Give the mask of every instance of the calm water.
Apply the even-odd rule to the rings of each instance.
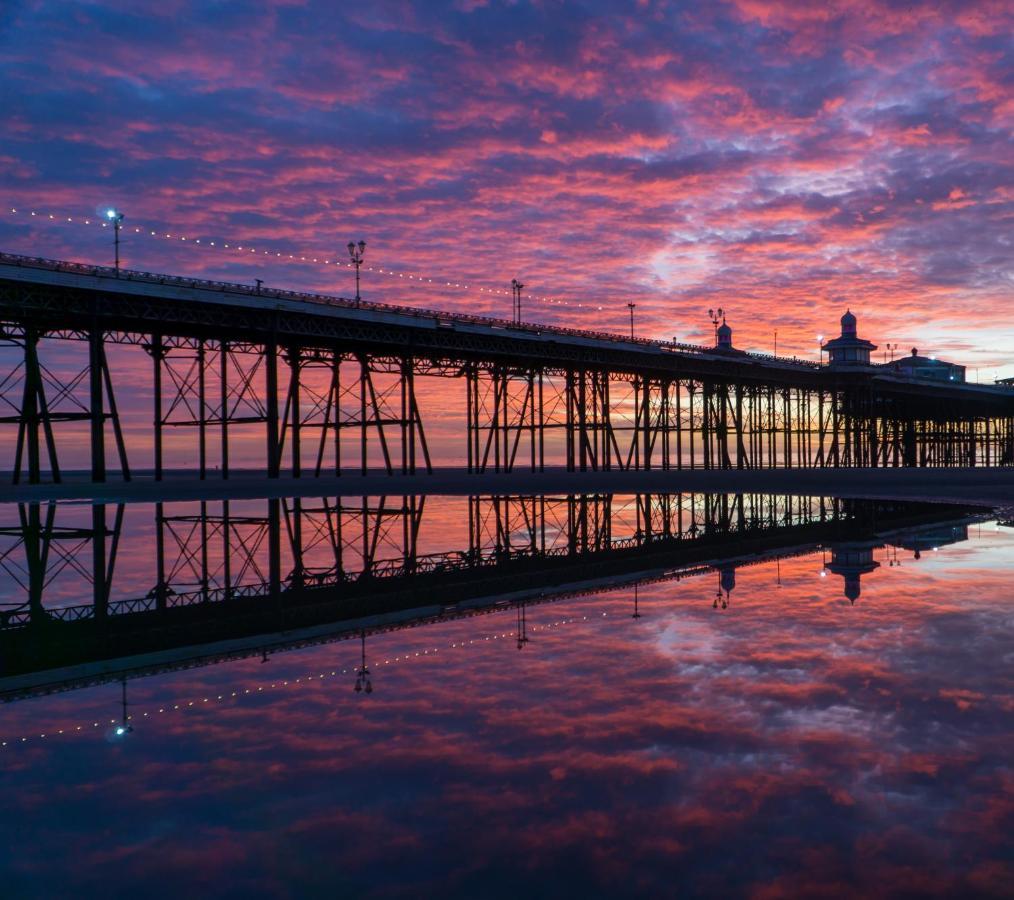
[[[521,606],[490,606],[511,563],[473,576],[479,614],[382,629],[351,627],[343,640],[235,659],[128,679],[125,721],[120,678],[0,706],[4,811],[0,820],[3,896],[445,897],[906,895],[1003,896],[1012,888],[1014,677],[1014,529],[991,521],[845,523],[834,540],[814,541],[797,529],[828,520],[827,503],[756,505],[717,528],[711,566],[681,557],[637,580],[637,498],[611,498],[609,545],[590,546],[588,560],[617,546],[629,554],[604,583],[579,584],[596,574],[574,548],[574,524],[557,504],[535,556],[569,544],[578,561]],[[532,526],[495,515],[473,529],[467,498],[430,498],[418,524],[413,558],[467,559],[478,570],[476,543],[495,551],[497,522],[519,559],[531,545]],[[142,596],[152,588],[156,522],[152,506],[125,510],[108,600]],[[49,611],[88,601],[90,507],[58,509],[67,530],[42,604]],[[406,514],[386,522],[370,556],[371,517],[339,514],[349,546],[339,568],[352,580],[378,559],[394,579],[423,578],[405,572]],[[256,548],[231,565],[230,584],[252,586],[270,579],[270,529],[262,504],[236,511]],[[181,505],[161,512],[211,536],[187,539],[209,549],[206,580],[223,578],[222,512]],[[3,599],[9,612],[19,604],[18,535],[7,535]],[[666,539],[689,546],[715,521],[681,498],[682,530]],[[336,537],[308,551],[304,570],[334,575]],[[779,545],[743,555],[742,533],[766,529]],[[177,595],[201,580],[199,559],[175,572]],[[283,512],[277,531],[289,548],[279,571],[289,579],[294,562]],[[163,548],[169,570],[189,553]]]

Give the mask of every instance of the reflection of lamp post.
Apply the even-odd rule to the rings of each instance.
[[[511,282],[513,302],[512,311],[512,318],[515,325],[521,324],[521,309],[522,297],[521,293],[524,287],[522,283],[515,278]]]
[[[355,267],[356,285],[356,289],[355,298],[356,302],[360,302],[360,268],[363,261],[366,242],[360,239],[358,245],[350,241],[347,246],[350,257]]]
[[[630,335],[632,341],[634,338],[634,309],[636,308],[636,304],[633,302],[628,302],[627,306],[629,310],[630,316]]]
[[[637,619],[641,617],[639,610],[638,604],[639,598],[638,588],[638,584],[639,583],[635,582],[634,587],[634,610],[631,618]]]
[[[729,587],[723,585],[723,573],[721,569],[717,569],[718,579],[718,587],[713,604],[713,610],[720,607],[724,610],[729,606],[730,591]],[[725,592],[723,597],[723,587],[725,587]]]
[[[122,705],[121,720],[120,724],[115,727],[114,734],[117,737],[123,737],[131,733],[133,729],[129,722],[127,696],[126,677],[121,680],[122,690]]]
[[[714,309],[708,308],[708,315],[714,327],[714,337],[715,345],[717,348],[718,342],[717,331],[720,323],[724,318],[724,310],[721,308]]]
[[[370,673],[366,663],[365,646],[365,631],[361,631],[361,664],[356,671],[356,680],[354,690],[358,693],[364,690],[368,694],[372,693],[372,683],[370,677]]]
[[[529,641],[527,634],[526,609],[526,604],[523,602],[517,606],[517,649],[521,650]]]
[[[106,218],[114,225],[114,269],[118,278],[120,267],[120,256],[119,252],[120,238],[120,231],[124,218],[124,214],[113,208],[106,210]]]

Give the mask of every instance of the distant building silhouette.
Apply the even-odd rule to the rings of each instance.
[[[965,367],[931,357],[920,356],[917,348],[912,348],[910,355],[886,364],[885,368],[891,371],[909,377],[924,378],[942,381],[965,382]]]

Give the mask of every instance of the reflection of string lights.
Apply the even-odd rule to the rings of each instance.
[[[139,718],[148,718],[153,715],[176,711],[182,711],[215,701],[237,698],[266,691],[264,686],[260,686],[255,689],[246,689],[196,700],[160,707],[156,713],[143,712]],[[105,720],[93,722],[91,726],[78,726],[41,734],[0,741],[0,749],[25,743],[31,740],[80,732],[99,727]],[[294,684],[307,683],[341,675],[346,675],[351,671],[347,668],[340,671],[336,670],[289,680],[283,680],[270,683],[267,690],[278,689]],[[462,649],[472,645],[509,638],[517,640],[517,632],[505,632],[450,643],[449,648]],[[381,664],[386,666],[438,653],[439,647],[405,654],[384,660]],[[683,577],[693,576],[715,571],[714,567],[704,564],[699,568],[684,573],[667,571],[664,576],[664,581],[674,579],[678,582]],[[598,594],[603,590],[600,586],[592,589],[584,589],[562,592],[557,599],[573,599]],[[576,618],[566,619],[529,627],[529,631],[545,630],[580,621],[587,621],[589,616],[582,616],[580,620]],[[633,587],[636,595],[640,581],[636,581],[631,584],[620,584],[609,590]],[[127,715],[125,706],[121,725],[137,718],[133,715]],[[268,650],[263,648],[260,662],[264,663],[268,661]],[[110,719],[109,724],[117,726],[117,719]],[[635,605],[635,618],[641,618]],[[756,561],[763,563],[771,560],[762,558]],[[601,617],[608,618],[608,612],[602,612]],[[821,570],[821,577],[826,576],[827,570]],[[353,667],[352,671],[358,674],[357,667]],[[696,523],[689,529],[694,532]]]
[[[140,719],[151,718],[157,715],[200,708],[209,703],[236,699],[293,686],[319,683],[328,678],[344,676],[351,672],[358,676],[361,670],[358,665],[350,668],[332,670],[285,680],[278,680],[264,685],[161,706],[154,712],[144,712],[139,715],[126,713],[126,694],[123,695],[124,714],[121,720],[108,719],[108,725],[133,730],[128,722]],[[30,741],[80,733],[96,729],[105,724],[103,719],[91,723],[23,737],[0,741],[0,748],[24,744]],[[464,649],[473,645],[509,639],[517,641],[517,631],[505,631],[488,635],[452,642],[443,649]],[[441,648],[433,647],[397,655],[374,664],[388,666],[412,661],[421,657],[429,657],[438,653]],[[589,620],[588,615],[527,627],[527,631],[543,631],[566,625]],[[634,618],[641,618],[637,604],[639,581],[632,584],[617,585],[616,588],[633,587],[635,595]],[[818,573],[822,579],[829,574],[826,564],[826,547],[821,547],[824,565]],[[588,596],[589,592],[579,591],[572,594],[568,591],[560,598]],[[700,574],[718,570],[711,566],[705,566],[702,571],[688,574]],[[779,587],[781,585],[780,558],[779,556],[777,574]],[[266,662],[268,651],[264,649],[261,662]],[[595,588],[589,593],[598,594],[602,588]],[[608,612],[602,612],[601,618],[608,618]],[[365,652],[363,648],[363,668],[365,668]],[[759,560],[770,563],[770,559]]]
[[[206,696],[202,698],[160,706],[156,711],[125,715],[122,720],[109,719],[108,725],[133,728],[127,722],[151,718],[157,715],[203,708],[205,704],[235,699],[240,700],[248,695],[254,695],[297,685],[307,685],[357,672],[357,666],[351,669],[333,670],[286,680],[278,680],[262,686]],[[22,745],[30,741],[91,731],[107,724],[103,718],[88,725],[80,725],[14,739],[0,741],[0,748]],[[516,637],[513,631],[453,642],[443,648],[463,649],[474,644],[483,644],[487,642]],[[429,657],[438,653],[440,648],[435,647],[407,653],[386,659],[377,665],[390,665],[412,661],[420,657]],[[587,621],[589,616],[579,618],[564,619],[538,626],[532,626],[529,630],[545,630],[580,621]],[[607,612],[602,612],[602,618],[607,617]]]
[[[262,259],[266,258],[289,263],[352,268],[355,263],[331,258],[325,254],[307,255],[296,253],[286,253],[250,246],[250,242],[214,240],[195,237],[153,228],[149,226],[122,227],[124,233],[160,240],[198,245],[205,249],[229,250],[234,253],[251,254]],[[451,288],[467,291],[474,291],[487,296],[512,296],[511,290],[470,285],[460,278],[455,281],[403,272],[384,267],[364,267],[366,271],[406,281],[416,285],[433,285],[439,288]],[[98,216],[67,216],[9,207],[9,214],[22,216],[56,224],[74,224],[107,228],[111,224]],[[530,294],[524,298],[550,305],[602,310],[603,306]]]

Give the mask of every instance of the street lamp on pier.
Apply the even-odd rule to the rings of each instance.
[[[823,365],[823,356],[825,339],[823,335],[818,335],[817,339],[819,343],[819,356],[820,364]]]
[[[717,334],[719,325],[724,319],[724,310],[721,308],[714,309],[708,308],[708,315],[713,325],[715,346],[718,347],[718,338]]]
[[[521,324],[521,309],[523,284],[515,278],[511,280],[512,295],[513,299],[512,306],[512,318],[515,325]]]
[[[355,266],[356,288],[355,299],[357,303],[361,301],[360,292],[360,268],[363,262],[366,243],[363,239],[357,243],[350,241],[347,246],[351,261]]]
[[[114,230],[114,265],[116,276],[119,277],[120,263],[120,255],[119,251],[120,241],[120,232],[124,218],[124,214],[114,208],[110,208],[106,210],[106,218],[113,224]]]
[[[637,305],[633,302],[628,302],[627,306],[629,310],[630,316],[630,335],[632,341],[634,338],[634,311]]]

